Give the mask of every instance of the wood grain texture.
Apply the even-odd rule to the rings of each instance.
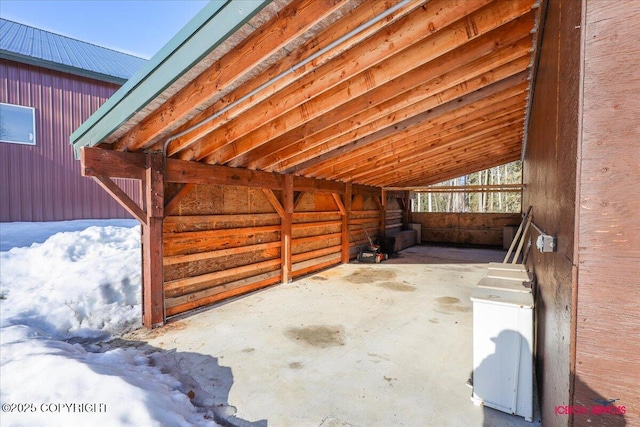
[[[536,275],[538,288],[535,314],[537,321],[536,370],[541,397],[542,424],[546,426],[568,426],[571,422],[570,417],[560,417],[554,411],[555,405],[570,404],[572,383],[571,366],[573,267],[575,261],[573,247],[575,232],[575,198],[577,159],[580,57],[581,3],[548,0],[547,10],[531,109],[523,171],[523,209],[533,206],[533,221],[540,228],[557,237],[559,251],[551,253],[541,253],[535,249],[530,252],[529,267]],[[535,231],[531,238],[538,237]]]
[[[620,399],[614,404],[626,406],[625,425],[640,425],[640,384],[634,378],[640,364],[640,309],[640,217],[640,150],[638,144],[640,137],[640,99],[632,94],[640,93],[640,44],[640,3],[632,1],[611,2],[598,0],[588,0],[586,4],[586,18],[584,33],[582,128],[578,217],[578,279],[576,343],[576,379],[574,404],[587,404],[594,395]],[[601,421],[604,426],[614,426],[620,417],[610,417]],[[576,423],[586,423],[586,416],[574,416]]]

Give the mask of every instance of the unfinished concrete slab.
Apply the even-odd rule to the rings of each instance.
[[[191,373],[203,389],[220,397],[218,404],[236,407],[228,412],[228,425],[293,427],[316,426],[539,426],[537,413],[533,423],[492,409],[474,406],[470,400],[471,390],[466,384],[472,370],[472,305],[469,298],[478,281],[487,273],[487,262],[502,260],[504,251],[415,246],[380,264],[344,264],[286,285],[280,285],[230,301],[174,322],[164,328],[152,331],[141,330],[131,335],[130,339],[143,340],[153,347],[210,357],[231,373],[224,379],[216,379],[215,373],[203,371]]]

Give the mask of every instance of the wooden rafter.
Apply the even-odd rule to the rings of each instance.
[[[470,110],[468,115],[459,115],[458,111],[466,109],[457,110],[453,113],[433,120],[427,126],[416,129],[402,138],[385,140],[385,144],[372,144],[350,152],[341,157],[339,161],[326,163],[324,168],[319,167],[314,169],[314,173],[319,175],[328,174],[334,174],[334,176],[357,169],[359,165],[386,157],[395,155],[410,149],[418,151],[431,148],[437,143],[443,147],[442,138],[453,138],[449,144],[455,144],[458,136],[464,136],[469,133],[477,131],[479,126],[489,126],[491,121],[502,118],[524,118],[524,94],[518,94],[500,103],[498,110],[494,104],[475,110]]]
[[[309,150],[332,142],[332,138],[339,137],[349,132],[361,135],[374,132],[382,127],[392,125],[387,119],[391,115],[400,120],[435,106],[445,90],[464,84],[463,89],[468,93],[507,76],[525,70],[530,64],[529,50],[531,44],[529,31],[533,21],[521,25],[518,33],[510,27],[497,29],[498,35],[489,33],[466,44],[459,49],[448,53],[376,88],[357,98],[346,98],[344,104],[334,103],[334,108],[321,116],[277,137],[255,149],[238,157],[228,164],[232,166],[246,166],[250,168],[270,169],[277,162],[281,168],[290,157],[296,157],[298,162],[311,158],[318,150]],[[289,161],[285,166],[293,164]]]
[[[257,77],[214,104],[202,113],[194,117],[186,126],[192,126],[210,117],[230,104],[243,98],[278,75],[295,66],[303,60],[335,42],[343,35],[372,19],[379,14],[385,12],[386,4],[376,2],[365,7],[358,7],[334,25],[330,27],[303,45],[291,55],[287,55],[283,60],[274,65],[266,72]],[[316,67],[342,54],[351,47],[385,26],[401,17],[405,14],[421,5],[423,1],[415,1],[399,10],[391,17],[349,39],[349,40],[317,58],[310,64],[296,68],[295,72],[273,84],[269,90],[256,93],[249,99],[237,105],[233,110],[226,113],[218,119],[212,120],[183,136],[173,141],[168,148],[169,155],[174,155],[188,148],[197,140],[210,132],[221,124],[233,119],[260,102],[265,100],[274,93],[310,73]],[[189,152],[182,152],[182,158],[188,158]],[[400,0],[392,0],[390,4],[396,3]],[[353,6],[358,3],[352,2]]]
[[[420,52],[412,47],[415,43],[483,5],[484,0],[478,2],[439,0],[430,1],[427,8],[418,9],[389,26],[387,30],[397,35],[393,40],[388,38],[385,31],[375,34],[362,43],[330,61],[310,74],[294,82],[270,98],[268,102],[257,104],[244,119],[234,119],[214,130],[191,147],[192,159],[199,160],[205,159],[209,163],[224,163],[248,149],[254,148],[256,143],[271,139],[282,126],[264,126],[290,111],[295,117],[288,117],[286,121],[297,120],[308,120],[333,105],[322,97],[314,103],[314,108],[309,105],[309,93],[313,93],[315,98],[327,91],[340,97],[347,95],[347,90],[366,91],[371,84],[378,85],[369,74],[361,72],[384,61],[389,70],[384,73],[388,81],[402,69],[416,62],[416,57],[429,56],[429,52]],[[401,64],[386,58],[390,51],[402,56]],[[339,85],[357,74],[358,78],[357,83]],[[250,135],[242,140],[234,141],[246,135]],[[296,108],[305,103],[304,107]],[[448,2],[448,7],[442,7]],[[433,51],[430,55],[436,55]]]
[[[529,100],[533,45],[541,16],[535,0],[418,0],[402,4],[391,15],[362,29],[364,24],[397,4],[399,0],[378,1],[288,0],[259,15],[237,31],[230,43],[235,48],[222,52],[218,58],[208,56],[186,83],[154,100],[155,111],[138,112],[112,147],[84,173],[89,176],[118,176],[139,179],[145,167],[141,159],[116,150],[141,151],[145,147],[160,147],[167,139],[165,182],[186,184],[175,201],[197,184],[241,185],[262,188],[267,199],[282,201],[283,175],[292,174],[295,192],[292,197],[294,208],[303,191],[339,194],[343,204],[347,183],[352,183],[352,195],[372,187],[422,185],[452,174],[515,158],[522,144],[524,122]],[[274,205],[281,217],[285,208]],[[296,65],[315,54],[312,61]],[[177,203],[167,199],[167,208]]]
[[[294,39],[343,6],[338,2],[330,0],[296,0],[282,10],[278,17],[253,34],[233,50],[219,60],[216,66],[199,75],[193,82],[169,100],[165,107],[147,116],[141,124],[124,135],[114,146],[119,150],[134,150],[150,146],[155,142],[155,138],[165,130],[168,124],[183,121],[195,108],[199,108],[209,100],[214,94],[222,91],[239,80],[246,74],[283,48]]]

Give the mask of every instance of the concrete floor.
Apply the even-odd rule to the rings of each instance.
[[[420,246],[414,246],[379,265],[354,263],[337,267],[286,285],[280,285],[233,300],[176,321],[161,329],[149,332],[139,331],[129,337],[161,349],[175,349],[196,382],[196,395],[216,395],[215,402],[218,420],[226,418],[227,425],[260,427],[425,426],[535,426],[540,425],[492,409],[474,406],[470,400],[471,389],[465,384],[472,370],[472,307],[469,297],[476,284],[486,273],[486,262],[503,260],[503,251]]]

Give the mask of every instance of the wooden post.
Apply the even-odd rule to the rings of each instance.
[[[143,182],[144,196],[147,218],[146,224],[142,223],[142,256],[143,288],[142,292],[143,306],[143,325],[150,328],[164,324],[165,320],[164,299],[163,262],[163,233],[164,199],[163,153],[148,153],[147,158],[147,165]]]
[[[346,187],[346,191],[345,191],[343,204],[345,213],[342,216],[342,224],[341,228],[342,234],[342,245],[341,262],[347,264],[350,260],[350,241],[349,222],[351,209],[352,199],[352,184],[347,182]]]
[[[288,283],[291,277],[292,261],[291,244],[292,218],[294,207],[293,175],[284,175],[283,192],[283,201],[284,215],[281,220],[281,267],[282,283]]]
[[[404,204],[403,209],[404,207],[403,216],[403,229],[408,229],[408,225],[410,221],[411,203],[410,197],[410,193],[409,191],[405,191],[404,198]]]
[[[381,189],[380,203],[379,208],[380,208],[379,217],[379,234],[380,238],[385,237],[386,227],[386,215],[387,197],[387,193],[385,189]]]

